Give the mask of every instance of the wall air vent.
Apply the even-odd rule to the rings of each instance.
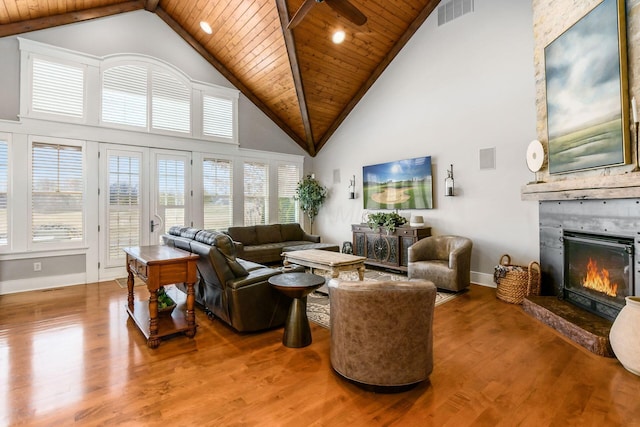
[[[474,11],[474,0],[450,0],[438,6],[438,26],[443,25],[457,18],[466,14]]]

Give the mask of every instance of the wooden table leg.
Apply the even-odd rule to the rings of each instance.
[[[131,268],[127,267],[128,275],[127,281],[128,295],[128,308],[133,311],[134,305],[134,277],[133,272],[129,269]]]
[[[187,283],[186,313],[186,318],[188,330],[185,331],[185,335],[190,338],[194,337],[196,333],[196,327],[194,307],[195,303],[195,298],[194,283]]]
[[[157,336],[158,332],[158,307],[157,294],[155,290],[150,290],[149,307],[149,337],[147,341],[147,345],[151,348],[157,348],[160,343],[160,338]]]
[[[364,264],[360,266],[358,266],[358,270],[359,280],[362,281],[364,280],[365,267]]]

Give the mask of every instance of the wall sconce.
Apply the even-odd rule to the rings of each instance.
[[[354,174],[351,180],[350,178],[349,189],[349,199],[355,199],[355,176]]]
[[[454,196],[454,183],[453,170],[453,166],[451,163],[449,171],[448,169],[447,172],[447,178],[445,178],[445,196]]]

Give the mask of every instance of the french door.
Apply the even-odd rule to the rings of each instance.
[[[107,280],[126,276],[124,247],[161,244],[161,237],[172,225],[185,225],[191,223],[190,201],[191,187],[191,153],[187,152],[108,144],[102,144],[100,150],[100,243],[99,280]]]

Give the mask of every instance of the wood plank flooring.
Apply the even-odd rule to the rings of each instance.
[[[300,350],[281,346],[282,329],[255,334],[238,334],[217,321],[209,321],[200,309],[196,313],[199,329],[194,340],[180,335],[165,341],[155,350],[147,348],[144,338],[125,313],[126,291],[112,281],[93,284],[0,296],[0,425],[35,426],[105,425],[310,426],[589,426],[625,426],[640,425],[640,378],[626,371],[616,360],[596,356],[569,341],[522,311],[522,307],[497,301],[494,289],[473,285],[467,293],[434,309],[434,369],[430,381],[408,392],[386,395],[364,391],[338,377],[331,369],[329,358],[329,331],[312,323],[313,344]]]

